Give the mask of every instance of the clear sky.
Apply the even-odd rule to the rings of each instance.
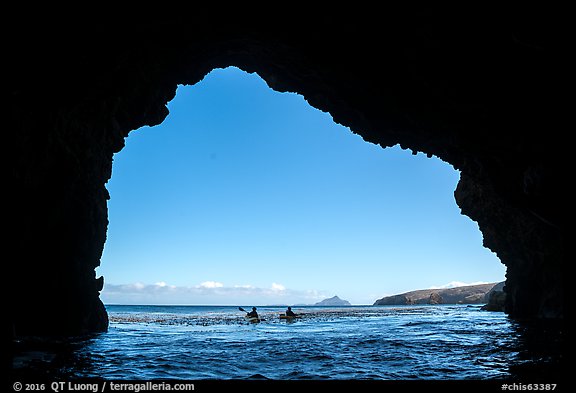
[[[354,304],[371,304],[378,298],[417,289],[504,280],[505,268],[495,254],[482,246],[482,236],[476,223],[461,214],[453,195],[460,173],[443,161],[393,147],[387,149],[368,143],[345,127],[334,123],[330,115],[310,107],[300,94],[274,92],[255,74],[248,74],[236,68],[216,69],[195,86],[179,86],[176,97],[167,105],[171,113],[161,125],[134,130],[126,140],[126,147],[114,156],[113,175],[107,186],[110,193],[108,236],[98,273],[106,278],[101,297],[106,304],[212,304],[235,305],[310,304],[335,295]]]

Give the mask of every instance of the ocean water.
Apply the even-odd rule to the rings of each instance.
[[[79,378],[94,377],[113,379],[181,379],[188,380],[211,379],[375,379],[379,380],[434,379],[507,379],[511,377],[513,366],[531,360],[521,356],[523,350],[521,332],[504,313],[483,311],[477,306],[452,305],[414,306],[293,307],[303,317],[292,322],[278,319],[284,307],[259,307],[261,323],[248,323],[237,307],[221,306],[108,306],[111,327],[108,332],[96,335],[76,343],[71,360],[63,364],[54,374]]]
[[[558,355],[538,339],[536,347],[528,345],[525,327],[510,320],[504,313],[482,311],[479,306],[452,305],[415,306],[293,307],[303,317],[292,322],[278,318],[284,307],[258,307],[262,322],[256,324],[247,322],[238,307],[226,306],[107,306],[111,324],[108,332],[79,339],[68,344],[67,356],[53,363],[46,375],[52,378],[101,378],[119,380],[149,380],[153,379],[188,380],[424,380],[501,380],[518,378],[518,370],[527,370],[528,375],[534,376],[533,370],[546,370],[558,363]]]

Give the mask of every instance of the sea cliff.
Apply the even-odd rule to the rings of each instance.
[[[419,304],[479,304],[488,303],[487,295],[493,288],[502,283],[491,283],[465,286],[443,289],[427,289],[411,291],[405,293],[389,296],[376,300],[375,305],[396,305]]]

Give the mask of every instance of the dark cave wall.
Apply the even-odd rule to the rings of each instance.
[[[11,44],[8,90],[11,114],[7,138],[10,188],[9,243],[15,251],[7,262],[13,272],[8,290],[15,295],[8,314],[17,334],[74,334],[107,329],[107,316],[98,296],[103,281],[95,276],[106,238],[108,194],[105,185],[111,175],[113,153],[120,151],[129,132],[145,125],[158,125],[167,115],[166,103],[173,98],[177,85],[198,83],[212,68],[233,65],[258,74],[275,90],[299,92],[313,107],[330,112],[334,120],[382,147],[396,145],[442,158],[463,173],[454,197],[464,213],[477,222],[484,236],[484,245],[497,253],[507,268],[507,313],[517,318],[558,318],[563,316],[562,288],[563,236],[562,212],[557,184],[561,181],[563,165],[553,148],[562,138],[549,125],[551,83],[540,75],[547,69],[552,55],[541,35],[518,30],[462,25],[450,32],[437,31],[427,26],[384,26],[335,18],[303,20],[297,27],[285,24],[193,25],[175,17],[165,20],[114,21],[72,24],[59,31],[53,28]],[[81,41],[70,41],[71,34]]]

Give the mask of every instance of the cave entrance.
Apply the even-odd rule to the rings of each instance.
[[[101,298],[107,304],[310,304],[335,295],[354,304],[371,304],[382,296],[437,286],[504,281],[505,268],[494,254],[482,246],[482,236],[476,224],[461,214],[452,196],[460,174],[447,163],[395,147],[384,149],[368,142],[332,120],[329,115],[311,107],[299,94],[274,92],[257,76],[232,67],[214,70],[195,86],[179,86],[176,97],[169,103],[170,114],[161,125],[133,131],[126,140],[126,147],[114,157],[113,175],[107,186],[110,193],[108,237],[99,271],[107,279]]]

